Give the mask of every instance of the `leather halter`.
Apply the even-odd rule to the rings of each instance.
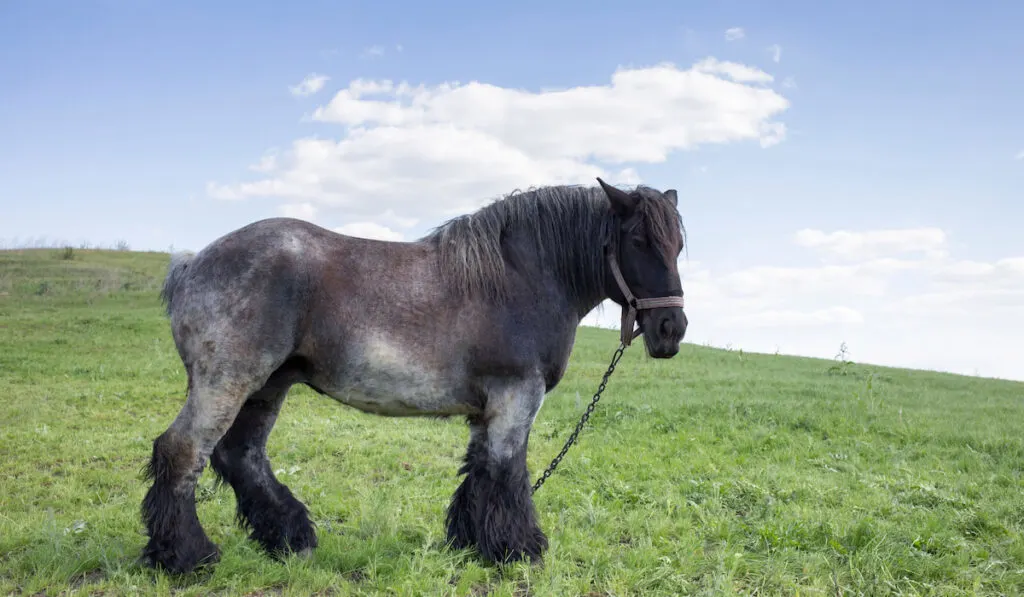
[[[621,334],[620,338],[623,346],[629,346],[634,339],[643,333],[641,328],[634,329],[638,311],[650,309],[674,307],[684,308],[684,298],[680,296],[672,296],[649,298],[638,298],[633,295],[625,281],[620,269],[616,255],[616,251],[609,249],[607,252],[610,269],[615,280],[626,301],[622,309],[621,328]]]

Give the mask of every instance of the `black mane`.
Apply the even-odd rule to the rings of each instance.
[[[613,233],[617,228],[617,221],[604,191],[599,187],[559,185],[514,192],[472,213],[451,219],[434,229],[424,239],[438,247],[440,273],[452,283],[456,291],[466,296],[481,296],[498,301],[506,295],[506,273],[502,247],[503,237],[510,231],[528,232],[543,263],[568,283],[569,289],[577,300],[601,294],[605,284],[605,260],[603,247],[613,241]],[[682,225],[677,212],[657,191],[641,186],[633,191],[643,198],[638,204],[644,219],[651,243],[668,259],[674,259],[673,248],[680,246]]]

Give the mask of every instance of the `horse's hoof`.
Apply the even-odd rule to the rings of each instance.
[[[211,542],[207,542],[202,548],[191,552],[178,553],[171,549],[159,549],[147,548],[138,560],[140,564],[151,569],[163,571],[175,575],[185,574],[217,564],[220,560],[220,548]]]
[[[514,547],[509,544],[485,544],[481,546],[480,551],[484,558],[499,566],[508,565],[524,561],[532,565],[539,565],[543,563],[543,554],[548,546],[547,538],[539,529],[535,529],[524,544]]]

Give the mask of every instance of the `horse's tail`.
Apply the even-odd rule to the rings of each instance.
[[[161,299],[167,310],[170,315],[172,301],[175,293],[180,284],[185,273],[190,263],[194,256],[192,252],[181,252],[172,254],[166,277],[160,295]]]

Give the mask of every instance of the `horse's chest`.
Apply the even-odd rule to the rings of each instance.
[[[474,410],[464,401],[459,400],[459,389],[441,367],[427,365],[413,351],[396,342],[377,335],[349,347],[348,355],[343,364],[332,376],[326,392],[338,401],[363,411],[384,415],[398,416],[471,414]]]

